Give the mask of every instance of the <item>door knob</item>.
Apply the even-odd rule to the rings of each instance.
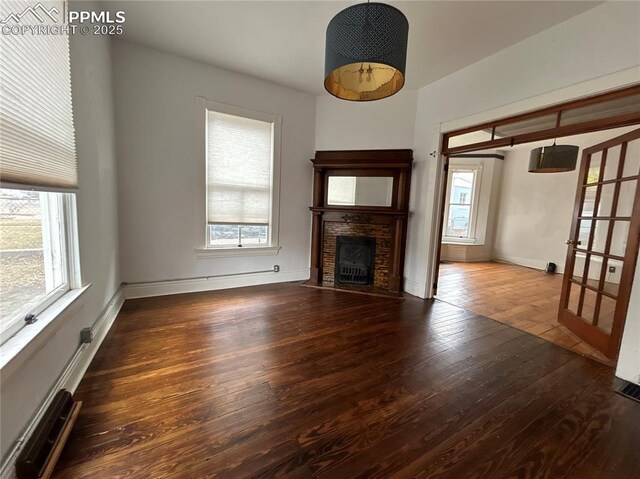
[[[566,243],[568,245],[574,244],[574,241],[572,240],[566,240],[565,244]],[[576,245],[580,245],[582,244],[581,241],[579,241],[575,242]]]

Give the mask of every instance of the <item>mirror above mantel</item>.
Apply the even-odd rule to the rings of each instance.
[[[328,176],[327,193],[327,200],[326,202],[328,206],[359,206],[392,207],[393,188],[394,178],[391,176]]]

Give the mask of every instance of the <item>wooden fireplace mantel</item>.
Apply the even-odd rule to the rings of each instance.
[[[356,235],[359,230],[371,230],[382,229],[388,237],[389,248],[388,260],[385,256],[385,278],[383,291],[378,287],[375,292],[385,292],[392,295],[401,295],[403,287],[402,283],[405,255],[411,174],[413,158],[412,150],[396,150],[317,151],[313,160],[314,180],[313,205],[309,208],[313,215],[312,230],[311,261],[311,276],[309,284],[315,286],[327,286],[327,277],[322,267],[326,262],[325,238],[332,228],[338,228],[342,231],[353,229],[351,234]],[[338,206],[328,205],[326,201],[329,176],[350,176],[393,177],[393,185],[390,207],[374,206]]]

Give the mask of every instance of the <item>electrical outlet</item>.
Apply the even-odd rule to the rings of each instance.
[[[93,340],[93,333],[92,328],[88,327],[87,328],[83,328],[80,333],[81,339],[81,343],[85,344],[87,343],[91,343]]]
[[[279,272],[280,270],[280,266],[278,265],[274,265],[273,270],[275,272]]]
[[[616,271],[616,267],[614,266],[609,266],[608,268],[608,272],[611,273],[615,273]]]

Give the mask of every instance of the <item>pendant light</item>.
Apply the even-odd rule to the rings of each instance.
[[[397,93],[404,86],[409,22],[404,14],[396,8],[382,3],[363,3],[348,7],[337,14],[330,22],[326,30],[325,73],[324,86],[327,91],[338,98],[355,101],[369,101],[381,99]]]
[[[531,152],[528,172],[533,173],[549,173],[566,172],[575,170],[578,156],[579,147],[571,145],[556,145],[555,140],[553,145],[533,149]]]

